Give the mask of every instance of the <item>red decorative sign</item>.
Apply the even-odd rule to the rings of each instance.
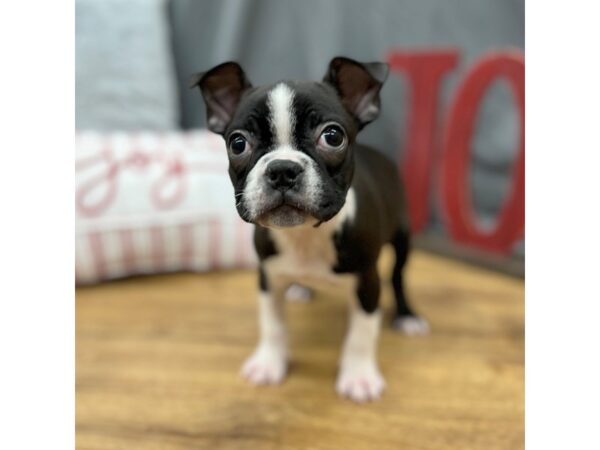
[[[388,58],[393,71],[401,72],[408,77],[411,87],[411,95],[406,155],[402,165],[408,197],[412,231],[421,231],[428,222],[431,176],[439,166],[436,161],[437,143],[441,139],[439,167],[442,210],[449,233],[456,242],[499,253],[509,253],[515,244],[524,236],[524,58],[521,51],[506,51],[487,54],[477,61],[460,82],[449,108],[449,113],[439,127],[436,115],[440,87],[443,76],[456,66],[459,56],[456,50],[441,51],[403,52],[394,50]],[[512,174],[510,192],[500,211],[493,227],[489,230],[484,229],[478,224],[470,196],[468,172],[470,161],[470,145],[479,108],[487,89],[496,79],[504,79],[511,87],[519,120],[519,146]],[[440,128],[444,130],[440,137],[436,133]]]
[[[403,170],[403,176],[409,200],[409,212],[413,231],[419,231],[425,228],[428,221],[431,178],[434,163],[435,131],[439,127],[438,114],[438,102],[442,78],[456,66],[459,56],[458,50],[437,51],[433,50],[417,52],[395,52],[390,55],[388,60],[392,71],[404,72],[410,85],[409,94],[409,110],[407,132],[406,154],[401,166]]]

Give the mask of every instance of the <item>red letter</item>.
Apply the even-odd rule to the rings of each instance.
[[[489,54],[476,63],[459,87],[452,103],[446,129],[442,153],[441,183],[440,183],[443,208],[446,222],[451,236],[457,241],[491,251],[506,253],[510,252],[514,243],[522,237],[524,229],[524,63],[522,52],[518,51]],[[504,78],[509,84],[513,92],[520,125],[518,151],[512,175],[511,190],[499,213],[495,226],[491,231],[482,230],[478,225],[472,205],[468,181],[470,142],[479,105],[486,90],[492,82],[500,77]]]
[[[411,225],[412,230],[416,232],[424,228],[428,221],[430,197],[430,179],[433,172],[434,152],[434,133],[437,123],[436,117],[438,97],[442,78],[446,73],[455,67],[458,60],[459,54],[457,50],[431,50],[427,51],[411,52],[394,51],[388,55],[388,61],[393,71],[404,73],[408,76],[410,103],[404,161],[400,164],[406,188]]]

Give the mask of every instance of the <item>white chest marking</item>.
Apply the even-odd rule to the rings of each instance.
[[[304,286],[319,290],[330,288],[341,289],[354,289],[356,280],[352,274],[336,274],[332,270],[337,261],[337,252],[333,241],[334,233],[339,230],[345,222],[353,220],[356,209],[355,191],[351,188],[348,192],[344,206],[335,217],[315,228],[310,224],[298,227],[278,229],[271,229],[271,234],[278,252],[276,256],[265,261],[265,267],[270,281],[283,288],[295,281]]]

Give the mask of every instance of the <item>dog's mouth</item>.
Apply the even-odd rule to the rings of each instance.
[[[273,202],[257,216],[257,223],[264,226],[271,227],[291,227],[304,224],[311,215],[307,208],[301,203],[294,199],[282,195],[279,199]]]
[[[301,225],[308,225],[317,226],[329,220],[338,213],[343,204],[330,196],[321,198],[317,202],[301,193],[291,191],[283,192],[272,191],[264,194],[254,203],[253,208],[249,209],[242,204],[242,208],[238,206],[238,210],[243,220],[266,227],[279,228],[295,227]]]

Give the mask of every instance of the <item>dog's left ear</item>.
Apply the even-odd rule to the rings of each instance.
[[[380,98],[379,93],[388,75],[389,67],[386,63],[377,62],[367,63],[361,63],[345,57],[335,57],[331,61],[323,81],[333,86],[337,91],[345,108],[356,118],[360,129],[376,118],[380,111]]]
[[[240,65],[234,62],[226,62],[215,67],[207,72],[195,74],[190,81],[190,89],[197,86],[200,88],[206,104],[207,118],[207,125],[210,130],[219,134],[223,134],[227,126],[231,121],[242,96],[251,86],[243,70]]]

